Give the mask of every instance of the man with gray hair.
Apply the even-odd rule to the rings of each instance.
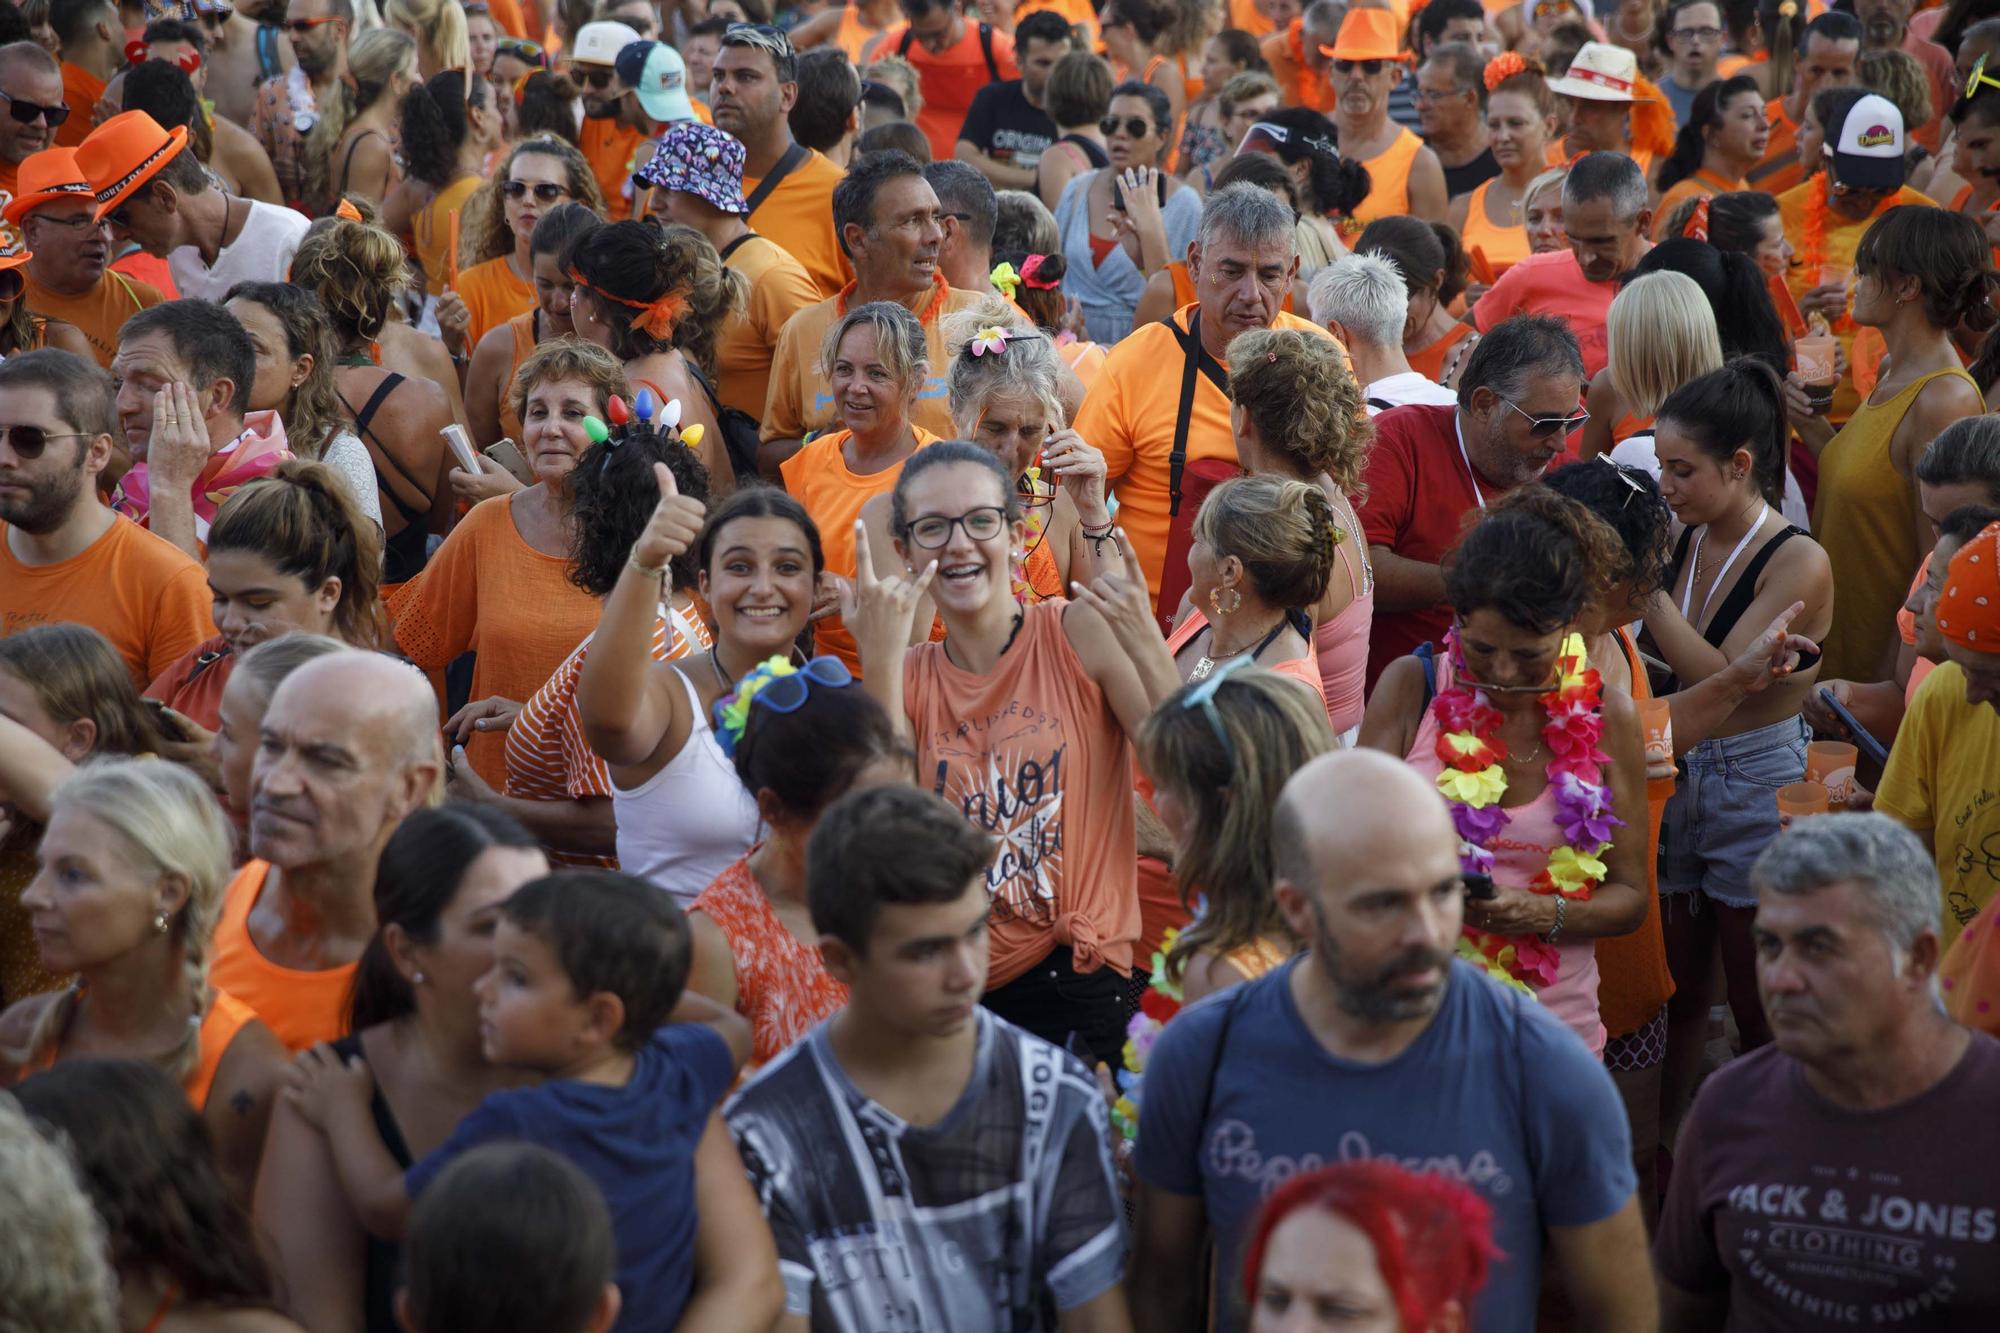
[[[1972,1331],[2000,1328],[2000,1155],[1991,1151],[1993,1109],[2000,1104],[2000,1041],[1955,1025],[1937,1002],[1939,881],[1929,853],[1914,835],[1882,815],[1807,818],[1772,842],[1753,867],[1758,984],[1774,1042],[1727,1064],[1706,1081],[1684,1125],[1655,1249],[1666,1332],[1866,1327]]]
[[[1558,316],[1569,325],[1580,347],[1587,378],[1605,367],[1608,311],[1621,279],[1652,246],[1647,239],[1653,217],[1645,175],[1631,158],[1615,151],[1584,154],[1569,170],[1562,193],[1569,249],[1530,257],[1511,266],[1478,302],[1468,317],[1483,334],[1515,314],[1534,314]]]
[[[960,160],[933,161],[922,171],[937,197],[946,235],[938,256],[938,267],[951,288],[983,293],[991,291],[993,237],[998,217],[998,200],[993,186],[977,168]]]
[[[1437,405],[1456,404],[1456,394],[1411,369],[1402,345],[1402,331],[1407,318],[1407,290],[1400,272],[1392,262],[1377,254],[1350,254],[1321,269],[1310,286],[1309,305],[1314,321],[1325,326],[1348,351],[1355,379],[1364,385],[1367,409],[1371,416],[1396,406],[1414,403]]]
[[[1281,311],[1298,269],[1294,212],[1270,191],[1238,184],[1209,195],[1185,260],[1197,303],[1166,321],[1139,326],[1111,349],[1074,422],[1077,432],[1105,454],[1108,482],[1119,500],[1119,520],[1138,554],[1164,625],[1174,616],[1187,583],[1185,556],[1193,516],[1208,488],[1238,471],[1228,385],[1228,347],[1237,335],[1260,328],[1291,328],[1327,336],[1320,326]]]
[[[1450,621],[1440,557],[1457,541],[1468,513],[1541,476],[1566,449],[1566,437],[1588,419],[1580,404],[1586,376],[1576,340],[1560,318],[1520,315],[1494,327],[1471,353],[1453,405],[1414,404],[1390,409],[1375,419],[1376,439],[1364,472],[1368,495],[1357,507],[1368,540],[1375,577],[1375,609],[1367,683],[1369,690],[1388,663],[1428,641],[1439,643]]]

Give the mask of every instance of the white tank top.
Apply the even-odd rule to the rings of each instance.
[[[644,879],[669,892],[684,910],[724,870],[744,855],[758,838],[761,826],[754,797],[744,789],[731,762],[722,754],[695,686],[676,670],[693,711],[694,723],[681,750],[643,785],[627,790],[613,782],[614,811],[617,823],[617,854],[621,871]]]

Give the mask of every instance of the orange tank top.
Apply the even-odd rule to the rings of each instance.
[[[1413,370],[1436,383],[1443,384],[1443,371],[1447,357],[1458,343],[1476,331],[1471,326],[1461,322],[1454,324],[1448,332],[1433,343],[1419,351],[1405,354]]]
[[[1394,141],[1383,152],[1365,161],[1372,183],[1370,192],[1353,214],[1354,220],[1364,226],[1379,217],[1405,215],[1409,213],[1408,177],[1417,152],[1424,146],[1423,140],[1407,128],[1402,128]]]
[[[249,932],[246,920],[265,887],[271,868],[267,862],[252,859],[240,869],[225,891],[224,910],[213,935],[211,979],[217,991],[227,991],[262,1019],[289,1051],[297,1053],[316,1043],[334,1041],[346,1031],[347,1000],[357,965],[351,963],[328,969],[305,971],[278,966],[261,954]]]
[[[499,387],[499,405],[498,418],[503,436],[519,444],[522,440],[523,428],[513,402],[512,388],[520,366],[536,348],[535,330],[536,310],[530,310],[509,320],[507,326],[511,333],[511,360],[508,370]]]
[[[866,49],[884,30],[871,28],[861,20],[859,7],[851,4],[843,6],[839,23],[831,43],[847,53],[851,62],[858,67],[866,62],[864,54]]]
[[[222,990],[211,990],[210,1003],[198,1030],[196,1063],[182,1079],[181,1086],[196,1113],[204,1110],[223,1057],[243,1027],[258,1019],[250,1007]],[[24,1075],[42,1072],[54,1066],[59,1054],[59,1042],[21,1068]]]
[[[1487,194],[1493,181],[1489,180],[1477,186],[1469,200],[1462,240],[1468,252],[1476,248],[1484,254],[1495,281],[1513,265],[1529,256],[1530,244],[1524,227],[1518,224],[1503,226],[1491,223],[1485,206]]]
[[[1627,1036],[1646,1026],[1657,1015],[1676,989],[1666,963],[1657,880],[1657,854],[1666,798],[1648,796],[1647,915],[1639,927],[1628,935],[1600,938],[1595,949],[1599,970],[1599,1015],[1609,1037]],[[1630,668],[1632,679],[1631,698],[1638,704],[1654,697],[1642,663],[1625,630],[1619,629],[1614,637]]]
[[[988,673],[966,672],[952,663],[942,642],[910,648],[904,662],[905,707],[913,731],[922,786],[941,795],[979,828],[999,839],[999,854],[985,873],[991,906],[989,990],[1019,977],[1058,946],[1071,947],[1080,974],[1108,966],[1123,975],[1131,968],[1140,922],[1135,876],[1136,834],[1132,796],[1132,748],[1106,696],[1071,647],[1062,622],[1069,603],[1059,598],[1026,607],[1015,641]]]

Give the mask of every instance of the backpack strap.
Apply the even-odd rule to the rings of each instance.
[[[897,54],[906,58],[915,41],[915,33],[906,26],[905,30],[900,39],[897,49]]]
[[[795,141],[749,196],[746,202],[745,219],[752,215],[783,180],[807,160],[809,150]]]
[[[978,34],[983,57],[988,70],[990,82],[1000,82],[1002,77],[996,61],[993,42],[993,29],[989,23],[981,22],[978,26]]]
[[[1437,694],[1438,673],[1436,651],[1433,643],[1426,641],[1415,649],[1413,654],[1421,663],[1424,675],[1425,685],[1422,708],[1426,710],[1430,707]]]

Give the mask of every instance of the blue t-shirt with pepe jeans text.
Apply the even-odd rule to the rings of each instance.
[[[1240,1250],[1262,1200],[1293,1175],[1344,1161],[1387,1158],[1414,1170],[1443,1173],[1475,1188],[1494,1209],[1494,1239],[1502,1253],[1472,1313],[1471,1326],[1483,1333],[1528,1333],[1535,1325],[1544,1228],[1587,1226],[1617,1213],[1636,1189],[1627,1119],[1610,1077],[1577,1037],[1531,998],[1490,980],[1466,963],[1453,962],[1439,1010],[1427,1028],[1395,1059],[1370,1065],[1334,1057],[1309,1032],[1291,994],[1293,968],[1312,965],[1309,956],[1191,1006],[1170,1021],[1148,1059],[1136,1169],[1146,1184],[1169,1193],[1201,1196],[1217,1241],[1227,1301],[1219,1327],[1227,1333],[1243,1329]]]

